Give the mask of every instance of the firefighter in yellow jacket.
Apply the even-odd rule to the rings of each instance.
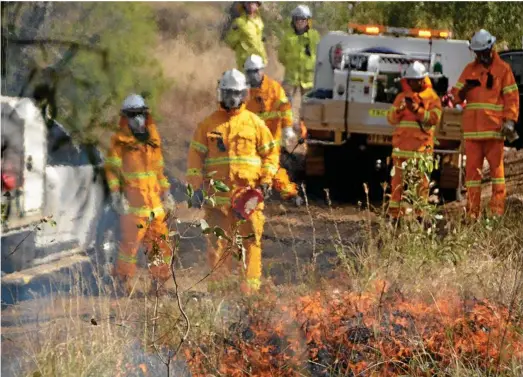
[[[188,159],[187,181],[195,188],[195,196],[201,205],[203,197],[202,189],[208,191],[209,173],[215,172],[212,179],[223,181],[231,191],[217,193],[215,199],[216,207],[205,205],[205,218],[211,227],[218,226],[230,235],[237,220],[231,206],[231,195],[238,189],[247,187],[260,188],[266,198],[270,193],[273,178],[278,166],[278,146],[274,141],[270,131],[261,119],[245,107],[248,90],[245,77],[240,71],[234,69],[224,73],[219,84],[219,109],[198,125],[190,145]],[[247,267],[241,289],[246,293],[258,290],[261,284],[261,240],[265,219],[263,212],[263,201],[245,223],[241,224],[239,230],[242,235],[254,234],[253,238],[244,240],[246,251]],[[208,247],[208,260],[212,270],[211,279],[216,281],[225,278],[230,272],[232,262],[229,255],[224,255],[227,245],[226,241],[222,239],[209,238]]]
[[[264,24],[259,14],[258,10],[262,2],[239,2],[233,6],[238,7],[237,13],[239,14],[232,22],[224,37],[225,42],[236,54],[237,69],[241,70],[244,63],[248,56],[252,54],[256,54],[262,56],[266,64],[267,62],[267,56],[265,47],[263,34],[264,30]]]
[[[291,142],[291,139],[297,139],[293,127],[293,119],[291,106],[281,85],[263,72],[265,65],[261,56],[255,55],[251,55],[245,62],[244,69],[249,87],[249,97],[246,105],[248,110],[257,114],[265,123],[270,130],[276,143],[280,146],[280,140],[284,145]],[[304,201],[298,194],[298,190],[297,185],[290,180],[287,172],[284,167],[280,165],[273,182],[275,188],[284,200],[294,199],[297,205],[301,205]]]
[[[112,205],[120,215],[121,233],[121,244],[115,267],[115,274],[127,290],[129,281],[136,273],[137,252],[142,242],[145,244],[151,272],[155,283],[162,283],[170,277],[169,265],[171,254],[171,250],[163,238],[168,233],[165,221],[165,208],[174,206],[174,199],[169,191],[170,185],[163,171],[164,165],[159,134],[143,98],[135,93],[126,98],[121,109],[120,128],[112,137],[110,150],[105,163],[105,169],[111,193]]]
[[[286,32],[281,40],[278,52],[278,56],[279,60],[285,68],[283,86],[291,103],[298,90],[302,95],[313,87],[314,73],[315,69],[317,45],[320,40],[320,33],[311,27],[312,14],[309,8],[305,5],[300,5],[292,11],[292,17],[291,26]]]

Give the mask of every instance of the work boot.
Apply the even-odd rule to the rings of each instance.
[[[297,206],[295,207],[301,207],[305,202],[305,200],[299,195],[297,195],[293,200],[295,205]]]

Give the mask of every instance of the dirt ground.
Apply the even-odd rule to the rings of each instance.
[[[263,249],[263,266],[264,276],[276,285],[296,282],[299,277],[297,271],[312,261],[313,255],[317,254],[317,269],[326,277],[334,271],[334,260],[336,256],[336,245],[339,239],[344,246],[363,243],[365,222],[362,212],[356,207],[349,205],[342,205],[331,209],[327,205],[317,202],[298,208],[291,204],[275,199],[268,202],[265,210],[266,222],[262,241]],[[184,220],[179,229],[183,237],[180,244],[179,260],[181,272],[187,275],[182,278],[188,282],[198,276],[205,276],[207,270],[206,257],[206,241],[202,236],[198,236],[199,230],[189,227],[186,222],[190,222],[202,217],[202,211],[188,210],[182,207],[177,215]],[[206,288],[202,285],[198,290]]]

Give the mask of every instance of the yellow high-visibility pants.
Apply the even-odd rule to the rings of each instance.
[[[261,240],[265,221],[265,217],[263,213],[263,203],[252,214],[250,218],[238,228],[240,235],[245,236],[250,234],[254,234],[254,238],[244,239],[243,243],[246,249],[246,261],[247,269],[243,275],[245,281],[251,290],[257,291],[260,287],[261,283],[262,268],[261,255]],[[207,236],[207,250],[209,267],[212,271],[210,278],[211,281],[218,281],[226,278],[232,273],[232,250],[235,250],[235,244],[232,249],[226,256],[227,246],[227,240],[223,239],[218,239],[213,235]],[[223,207],[205,208],[205,218],[211,228],[217,226],[224,230],[228,236],[232,236],[234,226],[239,220],[234,214],[230,206],[221,206]]]
[[[142,243],[146,246],[146,252],[149,260],[159,257],[164,263],[157,266],[154,265],[149,268],[152,276],[160,280],[167,280],[170,276],[170,269],[169,265],[172,252],[166,240],[169,236],[164,214],[159,214],[151,221],[147,218],[140,217],[132,214],[122,215],[120,220],[122,236],[119,253],[117,257],[115,272],[117,276],[126,277],[130,278],[135,275],[137,267],[137,256],[138,250]]]

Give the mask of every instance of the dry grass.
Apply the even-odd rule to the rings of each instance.
[[[519,337],[520,357],[523,353],[523,334],[520,329],[523,313],[523,240],[517,230],[523,227],[518,208],[509,209],[506,218],[499,224],[478,223],[473,225],[461,225],[457,218],[448,222],[451,230],[445,237],[433,237],[415,223],[408,224],[410,231],[396,232],[378,219],[361,224],[360,232],[371,229],[360,243],[348,245],[342,243],[338,251],[337,281],[327,281],[304,260],[299,261],[304,267],[300,285],[273,286],[269,281],[260,296],[245,300],[234,290],[223,295],[203,296],[185,291],[197,281],[194,271],[180,272],[182,300],[191,322],[191,330],[182,359],[195,352],[200,355],[194,368],[199,367],[213,374],[218,367],[225,368],[225,360],[237,360],[224,354],[232,342],[256,359],[245,358],[242,365],[261,365],[259,357],[270,357],[257,349],[274,330],[288,337],[309,336],[301,331],[301,317],[285,320],[286,307],[292,307],[302,300],[313,300],[315,292],[326,300],[337,292],[370,305],[366,312],[366,324],[371,330],[382,312],[382,300],[392,309],[407,310],[427,329],[451,336],[439,321],[462,321],[444,313],[461,312],[464,304],[486,299],[491,304],[502,308],[493,313],[509,313],[511,336]],[[59,295],[21,304],[3,312],[3,321],[12,323],[2,329],[4,357],[12,363],[21,361],[24,373],[10,374],[4,369],[7,376],[142,376],[140,370],[147,368],[150,376],[165,376],[165,368],[155,355],[152,343],[173,350],[185,329],[174,299],[166,297],[161,298],[155,315],[155,297],[112,300],[107,298],[81,295],[79,290],[69,295]],[[445,366],[445,371],[436,365],[438,376],[462,377],[488,375],[480,365],[481,360],[456,352],[448,355],[454,364]],[[505,357],[501,376],[517,377],[521,375],[521,359]],[[255,341],[245,342],[230,325],[250,323],[257,335]],[[505,317],[498,318],[494,317],[472,319],[496,324],[496,333],[503,332],[508,322]],[[303,354],[294,367],[306,376],[321,376],[308,370],[308,356]],[[326,216],[313,215],[315,221],[326,220],[332,233],[330,242],[337,245],[334,219]],[[432,353],[417,349],[418,354],[409,361],[410,365],[418,367]],[[290,230],[299,234],[301,226],[309,233],[319,224],[308,225],[297,221]],[[384,354],[368,366],[379,370],[380,363],[390,361],[390,354]],[[308,352],[317,347],[302,340],[299,346]],[[414,338],[397,338],[407,346],[417,344]],[[386,334],[375,333],[377,341],[390,342]],[[144,291],[147,279],[143,276],[136,289]],[[428,327],[423,318],[434,321],[435,327]],[[297,375],[282,371],[271,375]],[[12,356],[8,359],[5,352],[11,348]],[[262,375],[252,369],[252,376]],[[411,377],[425,375],[412,372]],[[440,309],[442,313],[440,320],[437,314]]]
[[[291,221],[286,219],[280,230],[284,237],[304,237],[320,230],[326,244],[317,245],[319,253],[327,244],[337,248],[338,288],[364,293],[374,290],[377,282],[386,281],[406,298],[430,302],[452,295],[462,298],[475,297],[512,307],[514,321],[523,316],[523,294],[521,284],[521,260],[523,253],[521,212],[512,211],[503,223],[493,226],[484,223],[468,226],[453,221],[445,238],[432,237],[419,228],[398,233],[383,223],[377,224],[364,214],[339,214],[336,209],[311,212],[312,226],[306,214]],[[154,298],[112,300],[93,296],[86,297],[74,292],[71,296],[48,297],[44,300],[25,303],[3,312],[3,321],[12,320],[11,327],[2,329],[3,362],[2,373],[8,376],[74,377],[79,376],[140,376],[145,365],[150,376],[166,376],[166,370],[156,356],[150,344],[171,346],[177,343],[184,329],[174,299],[161,299],[157,317],[153,315],[155,304]],[[168,167],[175,176],[183,179],[188,144],[197,123],[215,109],[216,83],[222,72],[234,65],[234,54],[217,40],[216,27],[220,21],[219,13],[225,5],[218,3],[151,3],[157,11],[161,34],[155,52],[167,76],[175,82],[160,104],[160,130],[165,142],[164,152]],[[208,371],[218,367],[225,345],[213,343],[217,336],[228,339],[235,335],[228,326],[241,320],[242,308],[252,308],[260,298],[254,298],[247,302],[234,291],[225,297],[192,298],[186,294],[182,296],[193,327],[186,345],[188,350],[204,349]],[[316,271],[305,261],[299,261],[303,265],[300,285],[275,287],[268,283],[265,288],[282,302],[291,303],[301,296],[317,291],[328,297],[336,287],[322,279],[322,271]],[[338,239],[337,228],[341,222],[355,222],[361,218],[370,220],[359,225],[362,242],[346,245]],[[475,370],[456,355],[455,364],[438,375],[456,377],[480,376],[482,372]],[[282,76],[282,68],[274,59],[274,49],[270,48],[268,73],[279,80]],[[189,288],[195,281],[194,272],[189,271],[183,276],[182,290]],[[507,377],[520,377],[523,372],[515,359],[513,368],[505,372]],[[22,364],[17,373],[10,373],[4,360]],[[160,337],[152,338],[153,326]],[[324,225],[316,229],[320,221]]]

